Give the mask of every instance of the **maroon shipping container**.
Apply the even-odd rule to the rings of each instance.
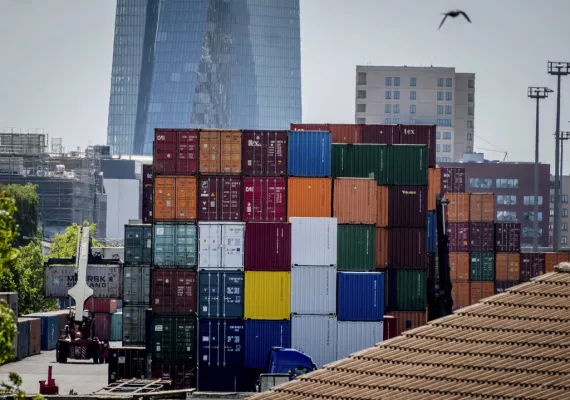
[[[520,282],[526,282],[530,281],[530,279],[545,273],[545,253],[520,253]]]
[[[495,230],[496,252],[509,252],[518,253],[520,252],[521,232],[521,227],[520,223],[495,223]]]
[[[143,176],[143,186],[149,185],[152,186],[153,184],[153,165],[149,164],[145,164],[142,166]]]
[[[85,309],[86,309],[92,312],[99,313],[113,313],[117,311],[117,299],[111,299],[95,298],[91,297],[85,301]]]
[[[427,232],[425,228],[394,228],[389,231],[389,266],[396,268],[409,269],[425,269],[427,266]]]
[[[178,137],[178,149],[176,161],[176,172],[183,174],[195,174],[198,169],[198,151],[199,147],[198,136],[198,131],[194,130],[180,130]]]
[[[287,210],[286,209],[286,178],[276,177],[248,177],[243,179],[243,221],[286,221]]]
[[[111,314],[107,313],[95,313],[94,329],[94,336],[102,340],[110,340],[111,324]]]
[[[199,178],[198,215],[199,221],[241,221],[241,200],[242,182],[240,176],[202,176]]]
[[[154,170],[155,174],[195,174],[197,170],[198,160],[198,131],[194,130],[184,129],[180,130],[176,129],[155,129],[154,154]]]
[[[494,252],[494,232],[495,230],[493,222],[470,222],[469,242],[470,241],[469,251],[474,252]]]
[[[29,348],[29,356],[33,355],[40,354],[41,350],[41,319],[37,318],[29,318],[30,325]]]
[[[152,184],[143,186],[142,199],[142,210],[141,217],[144,224],[152,224],[153,222],[152,214],[153,208],[152,195],[153,197],[153,188]]]
[[[503,293],[508,289],[512,287],[520,284],[520,282],[503,282],[495,281],[495,294],[498,294]]]
[[[399,130],[398,125],[362,125],[362,143],[367,144],[396,144],[400,142],[399,134]]]
[[[244,131],[242,138],[243,147],[242,158],[242,173],[247,176],[285,176],[287,173],[287,157],[288,135],[286,131]]]
[[[295,123],[291,123],[291,130],[296,131],[296,130],[315,131],[329,131],[329,125],[327,124],[313,124]]]
[[[169,269],[154,269],[152,273],[152,309],[155,314],[165,314],[188,315],[195,314],[197,310],[197,279],[196,272],[188,269]]]
[[[428,186],[391,186],[389,189],[389,197],[388,204],[389,212],[388,223],[390,227],[426,227],[427,223],[427,204]]]
[[[384,315],[383,330],[383,340],[387,340],[395,337],[399,335],[398,334],[397,320],[395,316]]]
[[[247,223],[245,231],[245,270],[268,271],[291,271],[291,227],[289,223],[265,223]]]
[[[399,144],[424,144],[428,146],[428,165],[431,169],[436,167],[436,125],[399,125]]]
[[[450,193],[462,193],[466,192],[465,172],[465,168],[460,168],[443,167],[441,170],[441,194]]]
[[[447,223],[446,228],[449,240],[449,252],[468,252],[470,244],[469,237],[470,230],[469,223]]]
[[[362,143],[362,125],[358,124],[327,124],[331,134],[332,143],[357,144]]]
[[[196,370],[195,363],[190,363],[172,362],[172,361],[161,363],[163,362],[152,361],[151,374],[153,379],[166,379],[172,381],[171,390],[185,389],[190,388],[196,388]]]

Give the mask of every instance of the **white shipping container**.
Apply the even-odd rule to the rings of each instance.
[[[292,265],[318,266],[337,266],[337,218],[305,218],[291,217],[292,241],[291,247],[292,251]]]
[[[244,270],[244,253],[245,223],[237,222],[203,222],[198,224],[199,256],[199,269]]]
[[[87,283],[93,290],[93,296],[96,298],[108,298],[115,299],[123,297],[123,272],[122,267],[115,265],[88,265],[86,276]],[[75,266],[51,266],[44,269],[44,278],[45,296],[59,298],[68,296],[68,292],[76,283]]]
[[[291,327],[292,331],[291,338],[291,342],[292,348],[303,352],[311,357],[317,368],[319,368],[336,360],[337,346],[337,320],[336,316],[328,315],[302,315],[296,314],[291,316]]]
[[[326,266],[293,266],[291,272],[291,313],[298,314],[336,314],[337,286],[337,271],[336,267]]]
[[[383,340],[383,321],[368,322],[356,321],[358,322],[346,321],[338,321],[337,359],[342,359],[348,357],[349,355],[374,346]]]

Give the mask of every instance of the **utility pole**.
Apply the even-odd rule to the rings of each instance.
[[[548,93],[552,93],[554,91],[546,87],[528,87],[528,97],[531,98],[536,99],[536,121],[535,144],[535,153],[534,176],[534,199],[533,238],[533,251],[538,252],[538,239],[539,235],[538,218],[538,212],[539,172],[539,101],[548,97]]]
[[[561,214],[560,191],[559,159],[560,153],[560,107],[561,85],[561,77],[570,74],[570,62],[556,62],[548,61],[547,68],[548,74],[557,76],[557,103],[556,126],[555,160],[555,170],[554,219],[553,246],[553,251],[559,251],[560,247],[560,212]]]

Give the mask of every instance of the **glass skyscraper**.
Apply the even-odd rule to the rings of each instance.
[[[288,129],[291,122],[301,122],[300,35],[299,0],[117,0],[113,62],[108,127],[108,143],[115,154],[152,154],[152,143],[155,128],[189,128]]]

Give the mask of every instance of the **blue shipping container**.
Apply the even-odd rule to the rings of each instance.
[[[29,356],[30,332],[30,324],[28,320],[23,319],[19,319],[17,324],[18,334],[18,339],[17,344],[18,346],[16,355],[17,359],[22,359]]]
[[[122,312],[116,312],[112,314],[111,315],[111,326],[110,341],[122,341],[122,334],[123,330],[122,325],[123,317]]]
[[[267,368],[269,353],[272,347],[280,347],[291,348],[291,326],[290,321],[275,321],[247,320],[245,324],[245,366],[255,368]]]
[[[311,177],[326,177],[331,176],[331,136],[330,132],[324,131],[290,131],[288,137],[288,176]]]
[[[337,279],[338,284],[337,299],[337,314],[338,320],[349,321],[382,321],[384,316],[384,294],[385,288],[384,273],[380,272],[339,272]]]
[[[243,318],[244,312],[244,272],[227,272],[220,270],[212,270],[210,271],[201,271],[199,274],[199,310],[198,314],[200,318]]]
[[[427,247],[427,253],[436,253],[436,247],[437,235],[436,230],[437,226],[436,213],[434,212],[428,212],[427,238],[428,242]]]
[[[57,314],[53,312],[46,312],[44,313],[38,313],[26,315],[25,317],[35,318],[39,318],[41,321],[41,350],[54,350],[56,347],[59,335],[58,329],[59,319]]]
[[[199,367],[198,369],[197,390],[203,392],[245,392],[245,373],[243,367],[224,368],[222,367]]]
[[[244,364],[244,355],[245,325],[243,320],[201,319],[199,325],[199,341],[198,346],[200,366],[215,367],[242,367]]]

